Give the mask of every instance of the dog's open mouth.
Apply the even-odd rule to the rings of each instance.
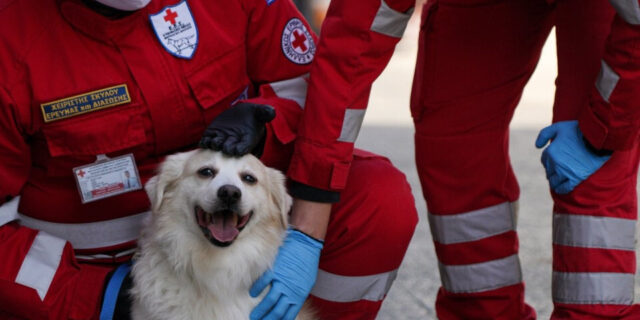
[[[252,217],[253,211],[241,217],[237,212],[227,209],[221,210],[211,213],[204,211],[201,207],[196,207],[195,210],[197,222],[207,239],[215,245],[223,247],[231,244],[236,238],[240,232]]]

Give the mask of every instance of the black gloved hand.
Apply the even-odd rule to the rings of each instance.
[[[223,152],[228,155],[235,156],[241,156],[251,152],[258,157],[262,152],[264,133],[265,135],[265,124],[275,118],[275,110],[272,106],[247,103],[238,103],[215,118],[204,132],[199,144],[203,148],[207,148]]]

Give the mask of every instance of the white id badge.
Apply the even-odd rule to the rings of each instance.
[[[141,189],[142,187],[133,154],[129,154],[113,158],[109,158],[104,155],[98,155],[95,163],[94,163],[73,168],[73,171],[81,198],[82,203],[86,203],[114,196],[120,194]]]

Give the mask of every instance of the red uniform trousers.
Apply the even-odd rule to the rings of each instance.
[[[419,52],[411,104],[416,130],[415,138],[417,166],[429,212],[429,218],[443,286],[438,293],[436,311],[440,319],[535,319],[535,311],[524,302],[524,289],[518,257],[515,202],[519,196],[519,188],[510,163],[508,150],[509,124],[524,87],[536,67],[543,45],[552,27],[556,27],[559,73],[557,80],[553,121],[577,119],[579,111],[586,106],[600,67],[600,61],[614,12],[608,1],[592,1],[494,0],[461,1],[457,0],[431,0],[424,6],[419,44]],[[636,211],[635,193],[638,147],[626,152],[616,152],[608,163],[567,196],[554,195],[553,280],[554,319],[613,319],[640,316],[632,305],[635,264],[634,242]]]
[[[329,227],[321,257],[318,278],[312,293],[312,299],[322,319],[374,319],[396,275],[417,223],[417,216],[410,188],[403,174],[392,166],[385,158],[363,151],[357,150],[350,170],[347,188],[342,192],[342,200],[334,205]],[[23,227],[14,222],[0,227],[0,255],[17,261],[0,265],[0,319],[97,319],[101,305],[105,275],[115,267],[108,265],[77,263],[70,244],[45,233]],[[41,288],[43,281],[33,275],[51,279],[45,289]]]

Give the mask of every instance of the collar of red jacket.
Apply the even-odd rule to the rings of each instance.
[[[99,41],[107,43],[114,43],[120,38],[129,35],[134,27],[148,26],[148,14],[149,6],[141,9],[125,17],[113,20],[103,16],[89,8],[79,0],[58,0],[58,5],[63,18],[74,28],[80,32]]]

